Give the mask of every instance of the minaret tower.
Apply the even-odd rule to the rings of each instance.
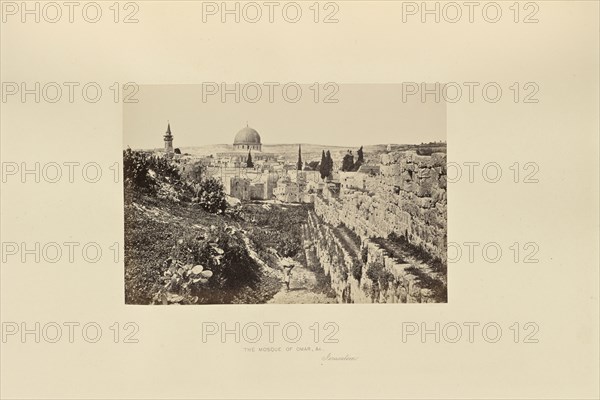
[[[173,136],[171,133],[170,124],[168,121],[168,125],[167,130],[164,136],[165,148],[165,154],[168,156],[172,157],[174,152],[173,145]]]

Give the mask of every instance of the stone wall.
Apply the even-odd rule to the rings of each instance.
[[[315,199],[315,211],[326,221],[334,225],[342,223],[354,231],[363,239],[374,237],[386,237],[393,232],[398,236],[404,236],[413,244],[422,246],[431,254],[445,261],[447,249],[447,205],[446,182],[446,155],[442,153],[435,153],[430,156],[419,156],[413,151],[398,151],[381,155],[380,174],[374,176],[357,172],[340,174],[341,189],[339,198]]]
[[[330,217],[335,218],[334,213],[322,214],[320,218],[311,210],[307,223],[304,227],[304,241],[307,261],[312,267],[316,266],[322,268],[331,281],[331,287],[335,292],[339,303],[424,303],[446,301],[444,293],[436,292],[435,288],[426,287],[427,282],[422,282],[409,264],[403,264],[388,256],[386,252],[376,244],[366,239],[361,241],[361,245],[353,249],[353,245],[341,237],[337,228],[323,221]],[[381,278],[371,279],[374,275]],[[370,273],[371,269],[378,273]]]
[[[227,177],[224,186],[226,194],[241,200],[250,200],[251,195],[250,188],[251,181],[249,179],[237,177]]]

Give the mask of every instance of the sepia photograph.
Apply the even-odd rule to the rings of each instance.
[[[0,0],[0,399],[120,399],[124,400],[261,399],[487,399],[600,399],[600,0],[449,1],[341,0],[280,1],[128,0],[94,1]]]
[[[447,207],[445,117],[445,103],[403,97],[404,85],[320,85],[330,91],[324,102],[315,102],[313,85],[298,85],[295,93],[309,98],[260,98],[253,103],[238,100],[250,93],[244,86],[208,83],[200,85],[139,87],[140,104],[124,104],[124,176],[125,300],[127,304],[241,304],[274,303],[282,304],[345,303],[447,303]]]

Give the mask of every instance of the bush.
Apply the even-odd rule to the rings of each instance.
[[[151,164],[151,157],[145,153],[137,151],[133,151],[128,149],[123,152],[123,173],[125,186],[135,188],[150,192],[154,190],[155,186],[155,182],[150,175],[149,172]]]
[[[162,181],[173,183],[173,182],[181,180],[181,177],[179,167],[170,159],[165,157],[153,155],[154,156],[150,156],[150,169],[156,173],[158,179]]]
[[[155,193],[157,188],[157,181],[175,182],[181,179],[178,167],[171,161],[165,157],[155,156],[145,152],[128,149],[123,152],[123,174],[126,189],[134,189],[149,193]]]
[[[205,210],[211,213],[220,213],[224,212],[227,206],[224,189],[220,181],[211,177],[202,180],[194,186],[196,191],[196,197],[194,200]]]
[[[371,286],[371,295],[373,299],[378,298],[381,291],[386,291],[394,280],[394,275],[384,267],[382,263],[376,262],[369,267],[366,272],[366,276],[374,283]]]
[[[245,204],[241,213],[244,219],[252,224],[247,227],[251,230],[251,238],[255,246],[261,253],[266,251],[267,248],[274,248],[280,256],[293,258],[303,256],[304,252],[302,236],[302,224],[306,222],[308,216],[307,211],[307,206],[295,206],[284,209],[280,206],[272,205],[267,209],[257,205]]]
[[[250,257],[245,244],[242,238],[224,230],[220,230],[217,234],[219,240],[213,244],[209,244],[208,254],[212,254],[212,248],[215,244],[221,247],[223,251],[223,256],[221,262],[213,261],[213,267],[216,279],[214,282],[219,289],[225,289],[234,290],[244,286],[253,285],[258,279],[259,268],[255,261]]]
[[[128,149],[123,152],[123,172],[127,199],[131,192],[140,192],[162,198],[166,198],[176,202],[183,201],[187,202],[191,200],[197,203],[205,210],[211,213],[223,213],[227,207],[226,196],[221,182],[215,178],[204,178],[206,168],[200,163],[195,163],[182,168],[182,172],[177,164],[168,158],[159,156],[154,156],[144,152]]]
[[[432,269],[432,271],[445,275],[447,274],[447,266],[446,262],[438,257],[432,255],[421,245],[415,245],[409,242],[405,235],[397,235],[392,233],[388,236],[388,240],[393,244],[399,245],[403,251],[404,251],[410,256],[421,262],[429,265]],[[378,243],[388,251],[392,253],[390,246],[385,247],[385,240],[381,239]],[[400,255],[395,254],[398,258],[403,259]]]
[[[362,263],[353,263],[351,271],[353,277],[360,283],[360,281],[362,277],[362,267],[363,267]]]
[[[193,162],[185,165],[182,169],[182,176],[187,180],[193,183],[200,183],[206,174],[206,167],[203,163],[199,162]]]
[[[213,227],[207,235],[189,234],[177,240],[169,258],[163,264],[163,274],[160,285],[156,286],[153,301],[157,303],[197,303],[212,304],[231,303],[241,288],[254,286],[258,281],[260,272],[259,267],[249,254],[242,238],[230,228],[218,227]]]
[[[406,269],[407,272],[415,276],[417,281],[423,288],[430,289],[433,293],[433,299],[437,302],[442,303],[447,302],[447,287],[443,283],[438,280],[431,277],[416,267],[412,266]]]
[[[212,271],[204,269],[203,265],[183,264],[181,261],[170,258],[165,261],[164,266],[165,270],[160,280],[161,284],[156,285],[158,287],[152,299],[153,304],[162,304],[164,305],[177,303],[180,304],[194,304],[198,302],[199,296],[193,296],[191,293],[197,291],[199,286],[204,285],[208,282],[213,275]]]

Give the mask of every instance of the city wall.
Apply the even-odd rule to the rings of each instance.
[[[446,155],[442,153],[435,153],[430,156],[421,156],[412,151],[387,153],[381,156],[380,174],[374,176],[355,172],[340,174],[341,189],[339,197],[330,197],[326,199],[315,199],[315,211],[323,219],[334,226],[342,223],[352,230],[363,239],[371,237],[386,237],[391,233],[406,237],[412,244],[421,246],[431,254],[445,261],[447,250],[447,204],[446,181]]]
[[[320,220],[314,212],[310,212],[308,221],[304,228],[305,251],[308,264],[314,267],[322,268],[326,275],[330,277],[332,287],[339,303],[425,303],[440,302],[439,294],[430,288],[426,288],[422,282],[410,270],[411,264],[402,264],[388,256],[386,252],[376,244],[368,240],[363,240],[356,252],[336,234],[334,227]],[[372,280],[373,274],[369,273],[370,268],[379,271]]]
[[[323,196],[315,196],[314,207],[304,228],[306,256],[309,264],[318,264],[331,279],[331,285],[341,303],[401,303],[446,302],[445,284],[430,273],[390,257],[388,253],[370,239],[377,237],[387,238],[390,233],[406,237],[413,245],[422,246],[429,253],[445,261],[447,248],[446,242],[447,234],[446,155],[438,153],[428,156],[421,156],[412,151],[387,153],[381,156],[380,174],[365,174],[357,172],[340,172],[340,195],[325,192]],[[340,231],[341,224],[350,229],[360,238],[360,244],[355,243]]]

